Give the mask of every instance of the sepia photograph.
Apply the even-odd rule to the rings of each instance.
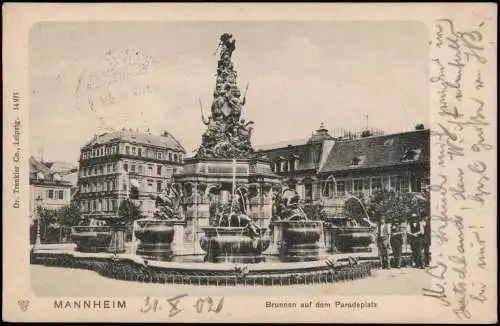
[[[7,92],[9,113],[23,111],[23,116],[9,116],[14,140],[9,146],[10,181],[14,196],[7,206],[16,213],[19,227],[9,227],[10,233],[23,234],[10,254],[21,258],[29,292],[51,310],[43,320],[58,320],[57,314],[87,314],[95,310],[117,318],[129,311],[137,317],[154,314],[153,318],[187,320],[235,320],[227,305],[268,316],[252,320],[285,321],[283,314],[328,311],[367,314],[358,320],[390,321],[390,309],[417,309],[406,316],[408,321],[433,321],[418,314],[418,299],[437,310],[427,318],[437,318],[446,309],[459,322],[477,320],[470,307],[478,304],[490,314],[487,305],[496,303],[494,251],[495,236],[478,221],[495,220],[494,157],[496,124],[490,71],[479,65],[495,64],[484,54],[481,31],[462,32],[452,19],[424,21],[413,19],[355,19],[339,20],[234,19],[162,20],[94,20],[86,15],[78,19],[35,21],[25,29],[26,88]],[[21,312],[29,311],[31,299],[25,296],[14,299]],[[483,16],[475,26],[492,25],[494,18]],[[466,283],[476,270],[487,275]],[[491,92],[488,98],[479,93],[484,87]],[[395,299],[400,308],[381,301]],[[477,212],[484,218],[468,222]],[[496,43],[489,42],[490,50],[496,51]]]
[[[425,285],[430,258],[429,188],[430,151],[428,95],[427,30],[422,23],[377,22],[289,23],[102,23],[40,23],[30,29],[30,97],[34,110],[30,112],[30,179],[32,284],[36,294],[78,296],[110,294],[110,289],[137,295],[137,282],[159,283],[158,292],[170,283],[191,286],[313,286],[341,281],[336,288],[357,294],[416,293]],[[380,104],[396,114],[390,120],[378,113]],[[78,130],[66,122],[71,118],[80,121]],[[411,82],[400,88],[407,75],[413,76]],[[320,33],[325,27],[333,33]]]

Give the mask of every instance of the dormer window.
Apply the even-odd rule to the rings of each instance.
[[[364,155],[359,155],[361,156],[356,156],[351,159],[351,166],[355,166],[362,165],[364,162],[366,158],[366,156]]]
[[[54,181],[60,181],[61,180],[61,176],[59,174],[55,173],[53,176]]]
[[[404,154],[403,159],[403,161],[412,161],[416,160],[420,157],[421,151],[421,149],[407,149]]]
[[[292,159],[293,161],[293,167],[294,171],[297,171],[299,168],[299,157],[298,155],[294,155]]]
[[[42,172],[38,172],[36,176],[38,178],[36,179],[42,180],[46,179],[45,178],[44,174]]]
[[[385,146],[392,146],[394,144],[394,140],[392,137],[391,139],[387,139],[384,143]]]
[[[288,172],[288,161],[283,161],[281,162],[282,166],[282,171],[284,172]]]

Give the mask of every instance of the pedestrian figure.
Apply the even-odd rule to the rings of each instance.
[[[422,221],[423,229],[423,255],[425,267],[429,267],[431,259],[430,245],[431,243],[431,227],[430,218],[427,214]]]
[[[423,242],[423,232],[424,234],[423,226],[416,213],[413,213],[410,220],[409,225],[408,235],[410,235],[410,242],[412,253],[412,259],[414,263],[416,268],[424,268],[423,261],[423,254],[422,250]]]
[[[390,261],[389,254],[390,246],[391,228],[389,223],[386,223],[385,217],[380,217],[380,221],[377,230],[377,242],[380,260],[382,269],[390,269]]]
[[[401,268],[402,255],[403,243],[403,231],[401,223],[395,223],[391,225],[391,230],[390,243],[392,250],[394,267],[397,268]]]

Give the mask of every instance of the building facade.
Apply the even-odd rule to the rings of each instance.
[[[171,181],[172,174],[183,165],[185,149],[172,135],[166,132],[161,135],[154,135],[148,132],[142,132],[122,129],[122,130],[95,135],[89,142],[82,147],[79,161],[78,192],[74,199],[78,201],[84,215],[88,218],[102,219],[118,217],[118,211],[121,201],[127,198],[138,200],[141,204],[141,210],[146,216],[153,213],[155,196],[164,191],[166,184]]]
[[[274,144],[258,148],[256,155],[265,157],[270,160],[272,171],[282,177],[283,186],[295,189],[307,204],[316,200],[320,197],[320,186],[318,172],[321,165],[325,160],[329,154],[331,149],[335,142],[334,138],[330,135],[327,129],[321,124],[320,128],[315,131],[311,137],[295,141],[286,142],[279,144]]]
[[[289,143],[258,150],[257,154],[267,156],[272,162],[273,171],[282,177],[284,185],[296,189],[302,200],[306,203],[328,202],[328,199],[343,198],[352,195],[359,197],[365,197],[369,196],[378,189],[390,189],[400,192],[420,192],[430,184],[430,133],[428,129],[391,134],[360,137],[354,137],[350,139],[332,137],[322,125],[310,138],[297,143]]]
[[[377,136],[360,138],[351,140],[337,141],[332,148],[325,162],[318,171],[318,179],[321,185],[321,197],[325,198],[340,197],[352,194],[358,197],[368,197],[375,191],[383,189],[392,190],[399,192],[420,192],[430,184],[430,131],[427,129]]]
[[[37,220],[36,211],[36,207],[40,206],[47,209],[56,210],[70,204],[70,194],[72,183],[66,180],[58,173],[53,171],[43,163],[37,160],[33,157],[30,157],[30,178],[29,176],[30,191],[29,208],[31,221]]]

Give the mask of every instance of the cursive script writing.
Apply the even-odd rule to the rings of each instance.
[[[437,112],[435,124],[431,130],[432,144],[436,151],[436,169],[430,187],[433,205],[431,213],[433,245],[442,246],[445,252],[435,255],[427,272],[432,279],[431,286],[422,289],[422,295],[435,300],[448,309],[459,319],[471,319],[474,313],[473,304],[486,302],[488,288],[484,282],[477,282],[477,271],[485,270],[487,265],[486,240],[481,232],[483,228],[471,214],[477,208],[488,204],[491,196],[491,173],[487,160],[483,159],[484,154],[492,151],[494,147],[489,135],[492,118],[486,109],[488,104],[481,92],[489,86],[483,76],[481,68],[489,62],[484,54],[485,47],[483,33],[479,30],[463,31],[453,19],[443,18],[436,22],[431,61],[432,71],[430,81],[435,91],[434,101]],[[479,28],[485,24],[478,24]]]

